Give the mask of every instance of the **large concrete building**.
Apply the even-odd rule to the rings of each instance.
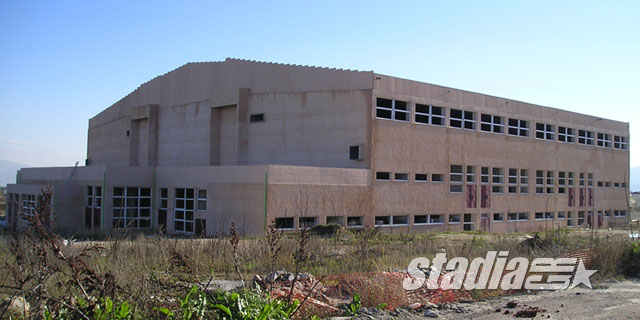
[[[32,214],[37,194],[47,185],[53,186],[57,228],[78,233],[111,232],[115,229],[163,230],[171,234],[216,235],[234,222],[244,234],[261,234],[271,220],[283,229],[296,229],[323,223],[337,223],[354,228],[369,225],[391,232],[420,232],[432,230],[486,230],[494,233],[585,226],[605,227],[626,223],[628,210],[629,160],[629,124],[503,98],[367,72],[228,59],[220,62],[190,63],[148,82],[89,120],[87,160],[84,167],[20,169],[15,183],[8,186],[8,219]]]

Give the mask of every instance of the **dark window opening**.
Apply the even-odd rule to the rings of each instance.
[[[262,113],[258,113],[260,114],[251,114],[249,120],[249,122],[263,122],[264,120],[264,114]]]
[[[376,180],[390,180],[390,173],[388,172],[376,172]]]
[[[292,218],[276,218],[275,221],[275,225],[277,229],[293,229],[294,227],[294,218],[290,217]]]
[[[362,158],[360,152],[360,146],[356,145],[352,146],[349,146],[349,159],[352,160],[361,160]]]

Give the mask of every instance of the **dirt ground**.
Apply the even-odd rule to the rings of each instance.
[[[403,308],[392,311],[383,311],[372,308],[360,309],[357,317],[335,317],[330,320],[367,320],[371,319],[384,320],[418,320],[431,318],[446,319],[562,319],[640,319],[640,280],[625,280],[620,282],[612,280],[597,285],[595,289],[590,289],[583,287],[560,291],[541,291],[525,294],[513,295],[476,302],[460,303],[418,308],[414,310]]]
[[[442,311],[439,318],[446,319],[513,319],[515,313],[533,306],[546,311],[537,313],[535,319],[640,319],[640,280],[626,280],[621,282],[615,281],[609,281],[599,284],[596,289],[580,288],[575,288],[571,290],[540,292],[533,294],[512,296],[466,304],[462,304],[466,312],[462,313],[451,312],[447,310]],[[514,308],[507,308],[507,303],[513,301],[519,305]],[[510,311],[506,315],[505,311]]]

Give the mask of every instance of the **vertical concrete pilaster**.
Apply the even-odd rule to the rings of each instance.
[[[248,164],[248,121],[249,113],[248,115],[249,101],[250,89],[246,88],[240,88],[238,93],[237,116],[237,133],[236,137],[237,149],[236,164],[241,165]]]

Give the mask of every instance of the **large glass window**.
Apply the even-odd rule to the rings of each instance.
[[[114,187],[112,200],[113,202],[113,228],[126,228],[130,229],[151,228],[151,192],[150,188],[131,187]]]
[[[175,191],[174,220],[174,229],[176,232],[187,233],[194,233],[194,221],[195,199],[195,189],[191,188],[176,188]]]
[[[99,186],[86,186],[85,217],[84,221],[85,223],[85,228],[92,229],[96,229],[100,228],[101,223],[102,203],[102,188]]]

